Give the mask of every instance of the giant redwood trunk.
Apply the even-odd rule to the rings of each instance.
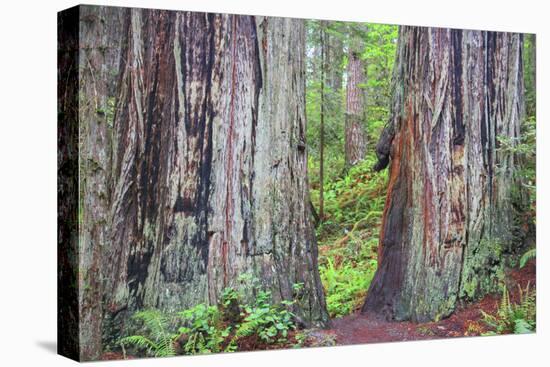
[[[59,166],[58,170],[59,194],[59,274],[58,293],[59,313],[58,318],[60,334],[58,340],[60,353],[76,359],[88,360],[99,358],[102,344],[103,312],[102,303],[104,274],[102,274],[103,250],[109,246],[108,234],[110,150],[110,134],[112,123],[112,101],[115,95],[117,70],[119,61],[121,37],[119,27],[124,11],[118,8],[81,6],[73,8],[60,14],[58,19],[59,35],[58,59],[59,63],[58,97],[59,125]]]
[[[105,285],[105,318],[120,331],[131,312],[143,308],[159,308],[167,312],[178,311],[201,302],[215,303],[225,287],[240,287],[239,275],[249,273],[259,279],[262,285],[273,293],[275,301],[297,297],[296,313],[307,325],[324,325],[327,321],[324,298],[317,266],[317,249],[307,201],[308,195],[305,135],[305,33],[303,20],[133,9],[127,18],[124,32],[126,38],[120,70],[120,81],[112,144],[111,193],[109,197],[109,245],[105,250],[104,272],[109,275]],[[305,284],[300,294],[293,294],[294,283]]]
[[[365,103],[366,97],[365,90],[363,86],[365,82],[364,67],[361,57],[361,47],[362,42],[354,39],[350,42],[348,55],[346,97],[345,141],[345,158],[347,166],[352,166],[356,164],[364,158],[366,151],[366,135],[364,130],[365,110]]]
[[[57,247],[58,261],[57,286],[58,309],[57,318],[58,331],[57,336],[59,353],[74,359],[79,359],[79,290],[78,281],[79,241],[78,231],[79,227],[78,212],[79,205],[78,158],[78,138],[79,133],[78,108],[78,73],[79,17],[78,8],[72,8],[58,14],[58,51],[57,55],[58,65],[57,95],[58,123],[57,189],[58,215]]]
[[[410,319],[416,321],[437,320],[452,313],[459,299],[473,299],[495,288],[502,268],[503,256],[515,243],[519,243],[515,213],[521,201],[519,187],[515,181],[516,157],[512,152],[499,149],[499,140],[504,138],[516,143],[523,111],[522,61],[522,39],[520,34],[410,27],[401,27],[395,72],[392,117],[380,140],[377,150],[380,161],[377,168],[383,168],[391,157],[390,178],[380,238],[379,267],[368,292],[363,311],[375,311],[397,320]]]

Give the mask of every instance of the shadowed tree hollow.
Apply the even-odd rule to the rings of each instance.
[[[502,270],[503,254],[514,250],[514,238],[520,235],[515,214],[522,201],[521,194],[517,189],[515,171],[519,162],[513,152],[499,149],[499,139],[508,139],[512,145],[517,142],[523,111],[522,36],[518,34],[411,27],[401,27],[394,76],[392,116],[377,145],[378,169],[384,168],[391,159],[390,177],[380,237],[378,270],[370,286],[363,310],[379,312],[391,319],[420,321],[435,320],[448,316],[455,308],[458,299],[473,299],[493,289]]]

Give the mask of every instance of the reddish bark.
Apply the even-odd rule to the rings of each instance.
[[[514,251],[520,232],[515,224],[518,203],[514,193],[521,192],[515,176],[517,165],[515,153],[498,150],[497,136],[509,138],[516,144],[523,111],[522,67],[520,62],[521,48],[521,35],[517,34],[410,27],[402,27],[400,33],[391,120],[384,132],[377,147],[379,162],[376,168],[383,168],[391,158],[390,179],[380,238],[379,268],[370,286],[363,310],[381,313],[389,319],[423,321],[445,318],[455,309],[457,300],[478,298],[495,288],[505,252]]]
[[[366,95],[364,87],[365,80],[363,63],[361,59],[360,51],[360,42],[353,42],[349,47],[347,73],[348,76],[346,90],[346,110],[345,133],[345,149],[346,165],[351,166],[356,164],[364,158],[366,151],[366,135],[364,130],[365,116],[365,105]]]

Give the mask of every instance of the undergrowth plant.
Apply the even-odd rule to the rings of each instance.
[[[215,353],[224,351],[224,343],[231,331],[231,326],[223,324],[222,315],[217,306],[209,306],[204,304],[200,304],[192,308],[181,312],[179,314],[185,325],[178,329],[178,341],[182,350],[183,354],[192,354]],[[227,351],[232,351],[230,347]]]
[[[293,304],[293,301],[283,301],[278,304],[272,304],[271,291],[259,291],[254,303],[243,307],[245,316],[242,323],[237,326],[235,336],[238,338],[256,334],[266,344],[281,343],[287,342],[288,332],[297,328],[294,322],[294,314],[287,309]]]
[[[509,292],[505,286],[503,286],[502,296],[496,314],[492,315],[481,311],[483,316],[483,321],[493,330],[483,335],[507,334],[512,333],[519,334],[535,332],[536,326],[536,295],[535,291],[529,288],[529,283],[524,290],[518,284],[519,292],[519,299],[518,303],[511,302]]]
[[[317,229],[317,233],[319,245],[319,266],[321,278],[326,292],[327,308],[331,317],[343,316],[351,313],[358,309],[362,303],[377,267],[378,238],[386,193],[387,172],[376,173],[371,169],[376,160],[373,154],[368,154],[364,161],[353,167],[341,178],[326,186],[325,199],[325,218]],[[316,202],[318,195],[318,190],[312,189],[312,201]]]
[[[134,346],[139,351],[143,351],[146,355],[156,357],[167,357],[177,355],[173,344],[179,334],[170,331],[170,323],[167,316],[157,310],[145,310],[135,313],[132,317],[133,320],[141,324],[143,335],[134,335],[122,338],[120,344],[125,354],[125,346]]]
[[[522,268],[527,264],[527,262],[536,257],[536,250],[537,249],[533,248],[524,253],[521,257],[519,261],[519,265],[521,269]]]
[[[233,352],[239,350],[247,338],[257,338],[260,344],[269,345],[273,344],[290,345],[289,333],[297,329],[295,320],[296,316],[290,311],[296,300],[285,300],[275,303],[272,298],[271,292],[260,287],[259,280],[245,275],[241,279],[249,284],[248,291],[252,290],[255,295],[250,302],[246,302],[247,298],[244,293],[231,288],[226,288],[222,293],[218,305],[199,304],[176,314],[175,322],[170,322],[171,318],[157,310],[147,310],[138,312],[133,315],[133,320],[142,324],[138,329],[140,334],[128,336],[119,340],[124,353],[127,347],[133,347],[135,353],[156,357],[171,356],[182,354],[200,354],[226,352]],[[299,294],[304,283],[298,283],[293,285],[295,294]]]

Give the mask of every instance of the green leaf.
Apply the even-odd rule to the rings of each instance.
[[[526,320],[522,319],[516,319],[515,322],[514,332],[515,334],[519,334],[532,333],[533,331],[532,327],[529,324]]]

